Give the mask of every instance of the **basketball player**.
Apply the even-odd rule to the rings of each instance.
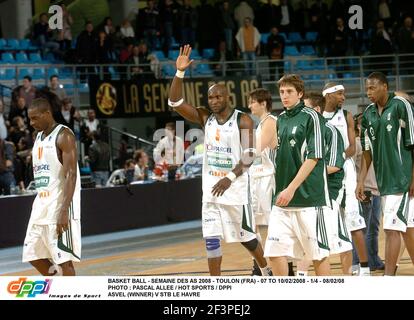
[[[307,256],[312,261],[317,275],[329,275],[330,267],[328,259],[329,249],[323,212],[322,208],[330,203],[328,189],[324,158],[324,133],[325,129],[317,112],[305,106],[301,100],[304,93],[304,83],[298,75],[285,75],[278,82],[280,95],[285,111],[278,116],[277,125],[278,144],[276,158],[276,192],[275,190],[276,200],[270,215],[267,240],[265,246],[265,256],[270,258],[273,274],[280,276],[288,276],[288,257],[295,259],[302,259]]]
[[[75,275],[75,271],[72,261],[80,261],[81,247],[80,212],[80,177],[77,160],[75,137],[72,131],[65,126],[57,124],[52,115],[52,110],[48,100],[43,98],[34,99],[28,111],[31,126],[38,131],[32,151],[34,178],[36,183],[37,195],[34,201],[25,239],[23,251],[23,262],[30,262],[43,276],[50,276],[61,273],[66,276]]]
[[[250,253],[255,259],[261,269],[263,275],[270,275],[270,270],[264,257],[262,247],[256,238],[254,220],[249,201],[249,179],[247,171],[254,159],[255,152],[253,148],[253,122],[249,116],[230,106],[228,91],[224,85],[216,84],[210,87],[208,91],[208,102],[210,110],[203,108],[197,108],[185,102],[182,97],[183,81],[185,71],[193,61],[189,59],[191,52],[191,48],[188,44],[180,49],[180,53],[176,61],[177,72],[171,85],[168,102],[171,107],[187,120],[201,125],[205,130],[203,170],[203,190],[202,227],[207,249],[208,264],[210,275],[219,276],[221,271],[222,254],[220,240],[223,239],[227,242],[240,242]],[[242,140],[242,135],[247,137]]]
[[[328,177],[328,188],[331,201],[331,205],[324,208],[325,218],[327,223],[329,240],[330,254],[340,254],[343,273],[345,275],[352,275],[352,248],[351,235],[346,228],[344,219],[340,205],[344,191],[344,176],[343,165],[345,160],[344,155],[344,147],[342,138],[338,130],[331,125],[327,121],[323,121],[326,128],[325,133],[325,146],[326,152],[325,159],[327,167]],[[323,113],[325,106],[325,100],[321,94],[316,92],[308,92],[305,96],[304,103],[306,106],[313,109],[319,113]],[[297,267],[297,275],[306,276],[310,261],[299,261]]]
[[[275,187],[274,168],[274,163],[275,149],[277,144],[276,123],[277,118],[270,113],[272,108],[272,98],[269,91],[262,88],[258,88],[249,93],[249,108],[253,115],[257,116],[260,120],[256,132],[256,147],[257,157],[250,168],[249,172],[251,179],[251,186],[250,190],[251,194],[253,212],[255,216],[255,222],[257,227],[256,234],[258,241],[263,245],[261,236],[259,226],[267,226],[272,204],[272,198]],[[256,261],[254,259],[254,263],[252,275],[260,275],[261,273]]]
[[[381,204],[383,215],[383,226],[386,234],[385,245],[385,275],[395,275],[396,266],[400,251],[402,234],[409,255],[414,264],[414,198],[413,162],[414,126],[413,108],[405,98],[388,93],[388,81],[384,74],[377,72],[373,72],[368,77],[365,84],[368,97],[372,103],[364,111],[361,123],[361,141],[363,152],[360,174],[356,191],[356,195],[361,200],[365,199],[364,190],[364,181],[369,167],[372,161],[381,198]]]
[[[343,139],[345,150],[346,159],[343,167],[345,175],[345,194],[343,202],[345,211],[346,228],[351,232],[353,242],[359,257],[360,261],[359,275],[364,276],[370,276],[370,271],[368,264],[368,256],[365,241],[365,237],[363,231],[366,226],[359,201],[356,199],[354,191],[356,187],[356,181],[357,181],[355,164],[352,158],[356,151],[355,146],[355,140],[354,121],[351,113],[341,107],[345,100],[345,90],[344,86],[333,83],[326,84],[322,93],[326,101],[325,111],[323,113],[324,118],[332,125],[339,130]]]

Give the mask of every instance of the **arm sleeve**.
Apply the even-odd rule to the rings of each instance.
[[[395,101],[398,103],[397,109],[398,109],[400,123],[401,127],[405,129],[405,135],[404,142],[405,146],[413,146],[414,144],[414,125],[413,108],[411,104],[405,99],[398,96],[398,100]]]
[[[324,154],[323,147],[324,149],[323,135],[324,131],[321,124],[319,117],[314,111],[308,112],[309,118],[307,123],[306,134],[306,139],[307,147],[306,145],[307,153],[307,159],[322,159]]]

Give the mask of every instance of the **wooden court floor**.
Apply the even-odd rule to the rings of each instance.
[[[133,250],[129,245],[128,250],[122,250],[117,247],[108,247],[107,253],[95,258],[86,257],[79,263],[74,264],[78,275],[103,275],[107,276],[114,275],[150,275],[154,276],[169,275],[198,275],[203,276],[208,275],[208,271],[205,254],[205,244],[201,237],[201,229],[195,229],[185,233],[185,240],[181,241],[184,236],[181,232],[172,233],[157,241],[153,239],[144,239],[136,241],[137,250]],[[249,275],[252,264],[252,261],[247,251],[239,244],[223,244],[223,252],[222,275],[226,276],[237,275]],[[397,275],[405,276],[414,274],[414,268],[406,250],[400,263]],[[341,269],[338,256],[330,257],[332,275],[341,275]],[[29,269],[24,271],[8,273],[2,275],[37,275],[36,271]],[[383,232],[380,232],[380,256],[384,259],[384,239]],[[372,275],[382,276],[382,271],[376,271]],[[140,248],[140,241],[148,248]],[[152,242],[157,245],[148,247]],[[314,274],[311,270],[310,275]]]

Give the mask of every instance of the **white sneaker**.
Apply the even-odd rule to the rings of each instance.
[[[371,276],[370,269],[369,267],[360,267],[359,274],[357,275],[362,276]]]

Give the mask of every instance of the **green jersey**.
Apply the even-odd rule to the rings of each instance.
[[[339,190],[342,188],[344,176],[345,176],[344,172],[343,167],[345,161],[344,150],[345,152],[343,140],[340,132],[335,127],[330,124],[325,120],[325,124],[326,128],[325,133],[325,146],[326,152],[325,161],[327,166],[340,168],[340,170],[334,173],[328,175],[327,181],[330,199],[337,199],[339,194]]]
[[[390,195],[408,192],[411,181],[412,171],[412,159],[411,148],[414,144],[414,127],[413,108],[407,100],[401,97],[390,94],[387,102],[383,110],[382,114],[379,114],[378,107],[374,103],[369,105],[364,112],[361,124],[361,144],[364,151],[371,151],[375,173],[379,190],[381,195]]]
[[[300,168],[306,159],[319,159],[315,167],[309,175],[296,191],[292,199],[287,207],[309,207],[324,206],[330,204],[326,177],[324,140],[325,128],[322,118],[316,111],[305,106],[301,101],[297,106],[282,113],[277,120],[278,140],[278,147],[276,157],[276,196],[287,187],[296,176]]]

